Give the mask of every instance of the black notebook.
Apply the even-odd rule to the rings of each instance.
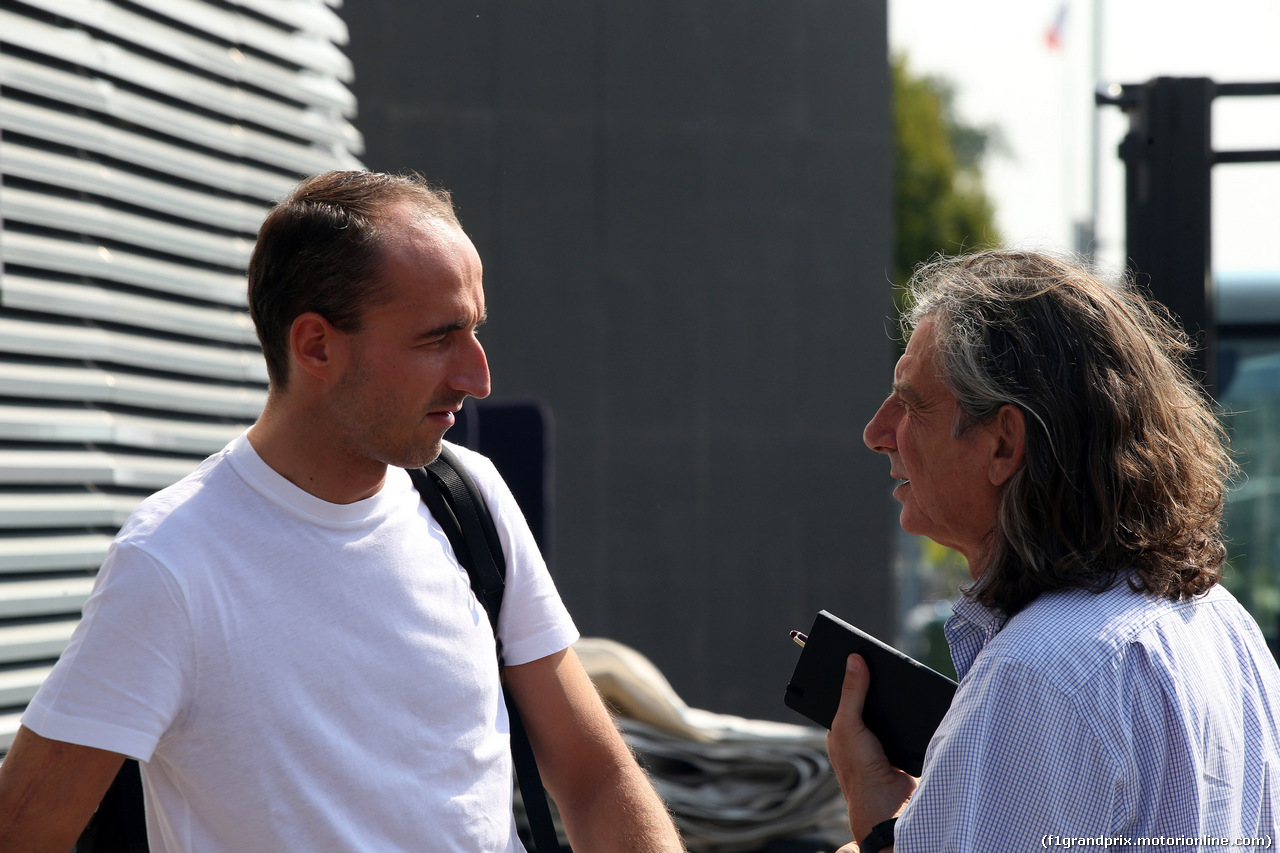
[[[784,697],[786,705],[828,729],[839,705],[847,657],[854,652],[866,659],[870,675],[870,685],[863,711],[863,722],[879,739],[891,764],[913,775],[919,777],[928,743],[949,707],[957,686],[952,680],[823,610],[819,613],[807,637]]]

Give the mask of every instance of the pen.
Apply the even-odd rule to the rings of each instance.
[[[791,639],[799,646],[804,647],[807,641],[807,635],[797,630],[791,630],[790,635]]]

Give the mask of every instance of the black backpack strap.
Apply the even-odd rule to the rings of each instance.
[[[494,634],[500,666],[502,662],[501,643],[498,634],[498,616],[505,584],[505,556],[488,506],[469,473],[448,447],[443,445],[439,457],[424,469],[410,469],[409,474],[431,513],[444,530],[460,563],[468,572],[473,590],[486,609]],[[503,690],[510,723],[513,761],[536,853],[552,853],[561,849],[527,732],[510,692]]]
[[[146,831],[144,798],[138,761],[126,758],[95,813],[80,836],[71,853],[146,853],[149,849]]]
[[[412,469],[409,473],[428,508],[444,530],[460,563],[467,570],[473,591],[486,609],[496,639],[498,635],[498,620],[505,584],[505,556],[488,506],[469,473],[448,447],[442,446],[440,456],[424,469]]]

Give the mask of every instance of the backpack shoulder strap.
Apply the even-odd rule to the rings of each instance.
[[[488,506],[470,474],[447,446],[443,445],[439,457],[423,469],[410,469],[409,473],[424,502],[445,532],[461,565],[467,570],[473,590],[487,611],[497,645],[500,666],[502,662],[501,641],[498,634],[498,617],[505,585],[505,556]],[[510,723],[513,762],[532,836],[534,850],[538,853],[552,853],[561,849],[530,741],[510,692],[503,690]]]
[[[496,639],[498,618],[505,586],[505,556],[488,506],[470,474],[448,447],[443,445],[439,457],[423,469],[411,469],[409,473],[424,501],[446,534],[459,561],[468,572],[473,590],[487,611]]]

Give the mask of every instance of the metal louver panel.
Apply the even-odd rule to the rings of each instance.
[[[53,668],[49,666],[20,666],[16,668],[0,671],[0,707],[12,707],[25,704]],[[14,713],[0,714],[0,726],[16,728],[18,715]]]
[[[351,65],[341,50],[347,31],[327,0],[0,0],[0,753],[11,743],[22,711],[67,643],[115,532],[145,495],[174,482],[241,432],[259,413],[266,396],[266,370],[245,308],[244,271],[258,224],[269,206],[306,174],[333,168],[358,168],[362,141],[352,125]]]
[[[207,185],[211,189],[265,202],[283,194],[295,182],[284,175],[241,162],[229,162],[225,159],[193,148],[189,149],[170,141],[135,135],[132,130],[105,123],[106,117],[94,118],[68,113],[40,104],[34,104],[14,98],[0,97],[0,113],[9,137],[38,137],[53,145],[82,150],[146,173],[157,171],[178,179]]]
[[[155,213],[179,217],[208,227],[251,233],[256,229],[262,213],[261,206],[231,197],[220,197],[132,172],[114,168],[106,163],[82,159],[74,152],[66,153],[43,150],[0,140],[0,161],[7,176],[41,182],[60,189],[114,198],[117,202],[147,209]]]
[[[227,342],[252,345],[256,342],[256,335],[248,318],[245,314],[158,299],[145,295],[118,292],[100,286],[51,281],[12,275],[7,278],[0,303],[11,308],[125,324],[130,323],[147,327],[152,330],[177,335],[190,335],[194,329],[204,338]]]
[[[225,267],[239,268],[246,265],[252,243],[242,238],[210,233],[202,229],[160,221],[143,214],[113,210],[101,203],[57,196],[30,189],[8,188],[0,197],[0,218],[50,229],[95,237],[114,244],[128,244],[142,248]]]
[[[131,54],[110,44],[97,44],[92,52],[86,53],[85,35],[81,31],[22,20],[0,10],[0,26],[7,26],[9,41],[66,61],[90,66],[97,72],[110,75],[126,84],[151,87],[156,92],[216,111],[228,112],[234,109],[242,118],[255,120],[261,126],[315,140],[346,144],[354,141],[354,129],[325,121],[323,112],[311,110],[305,103],[308,94],[305,90],[286,91],[279,94],[305,100],[303,105],[287,105],[270,98],[208,81],[204,76],[180,70],[155,60]],[[76,91],[68,100],[89,98],[105,101],[124,95],[116,88],[69,80],[66,73],[33,63],[28,65],[15,64],[9,73],[27,75],[37,81],[33,85],[50,87],[65,86]],[[155,110],[160,106],[142,99],[131,100],[134,110]],[[214,72],[216,63],[201,63],[206,69]]]

